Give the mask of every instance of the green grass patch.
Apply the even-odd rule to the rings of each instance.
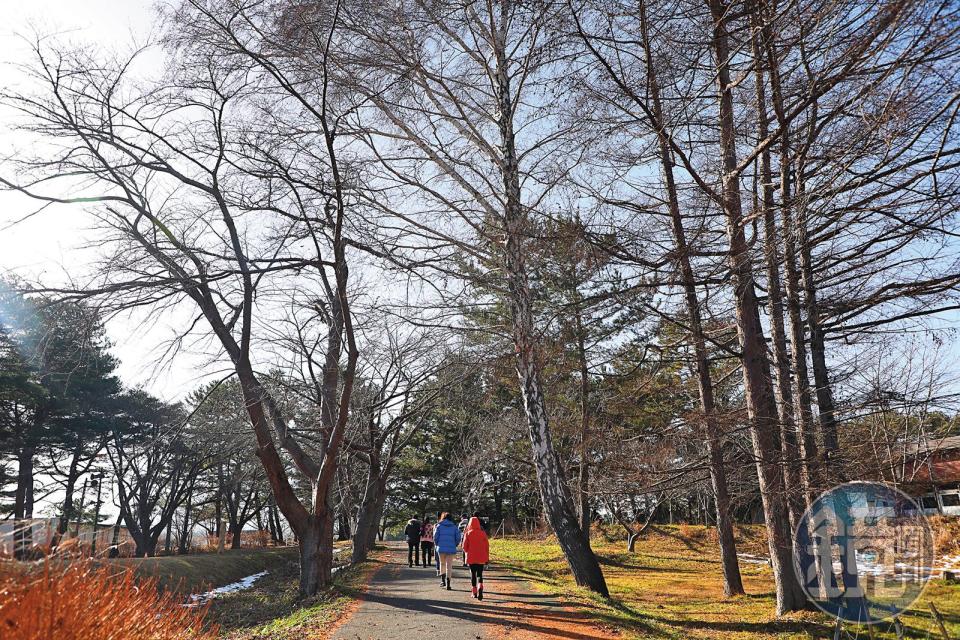
[[[657,526],[638,541],[635,553],[627,553],[624,542],[602,534],[594,535],[593,546],[602,565],[611,595],[609,602],[575,585],[560,549],[553,538],[543,539],[502,538],[491,541],[492,559],[529,578],[537,589],[562,597],[603,624],[618,629],[626,638],[784,639],[833,638],[833,622],[818,612],[798,612],[776,619],[772,575],[765,565],[741,562],[741,571],[747,595],[731,598],[723,596],[719,555],[714,532],[707,527]],[[933,581],[913,608],[902,616],[909,638],[938,638],[928,606],[931,599],[944,616],[951,637],[960,637],[960,586]],[[745,553],[762,552],[762,528],[745,526],[738,531],[738,542]],[[875,638],[887,640],[896,637],[885,625],[877,625]],[[860,637],[867,637],[866,628],[860,628]]]

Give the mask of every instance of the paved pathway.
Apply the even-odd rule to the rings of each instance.
[[[456,567],[451,591],[441,588],[434,568],[408,567],[406,563],[406,548],[393,545],[389,562],[376,572],[360,606],[331,636],[335,640],[410,640],[423,637],[440,638],[444,640],[483,640],[497,638],[524,640],[535,638],[562,638],[578,640],[612,637],[576,612],[565,609],[555,596],[534,591],[525,580],[492,566],[485,574],[485,596],[482,602],[472,598],[468,568]]]

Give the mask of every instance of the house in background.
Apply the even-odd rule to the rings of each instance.
[[[0,558],[13,556],[19,540],[27,539],[30,547],[47,552],[54,541],[59,519],[54,517],[23,520],[8,520],[0,521]],[[82,550],[91,551],[99,549],[102,554],[111,547],[116,536],[118,554],[123,557],[133,556],[135,547],[133,540],[125,526],[120,526],[114,533],[114,526],[109,524],[100,524],[95,531],[91,524],[85,523],[78,525],[72,521],[62,539],[66,541],[74,541]],[[25,530],[30,532],[26,535],[22,535]],[[16,532],[20,532],[19,539]]]
[[[925,515],[939,515],[960,516],[960,436],[952,436],[944,438],[930,439],[919,443],[908,445],[905,451],[904,468],[904,489],[918,500]]]

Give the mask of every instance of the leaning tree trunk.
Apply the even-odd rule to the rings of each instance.
[[[648,91],[651,99],[658,136],[661,171],[667,190],[670,217],[685,296],[685,301],[694,348],[699,393],[706,435],[710,476],[716,511],[716,521],[723,574],[724,593],[730,596],[744,593],[736,547],[722,447],[722,432],[716,419],[713,389],[699,300],[697,295],[695,275],[690,261],[689,250],[680,209],[668,137],[663,125],[663,112],[659,86],[652,61],[647,29],[645,4],[640,2],[641,26],[648,73]],[[631,536],[627,544],[632,552],[636,537]],[[651,512],[647,525],[653,520]]]
[[[770,559],[775,581],[777,615],[804,608],[806,599],[795,576],[792,561],[792,538],[788,520],[783,477],[779,463],[781,456],[777,413],[765,338],[759,312],[759,302],[756,295],[750,251],[745,238],[737,161],[732,86],[728,64],[731,56],[726,23],[731,8],[722,0],[707,0],[714,23],[712,46],[716,64],[716,80],[718,88],[720,139],[722,162],[722,205],[725,216],[729,243],[729,265],[732,277],[736,302],[736,316],[748,415],[770,552]]]
[[[267,475],[277,507],[284,513],[298,541],[300,556],[300,580],[299,591],[302,596],[313,596],[320,587],[329,581],[329,560],[325,572],[322,565],[321,544],[322,527],[318,516],[307,511],[300,502],[286,476],[285,467],[271,438],[267,412],[265,408],[266,391],[260,384],[247,360],[243,359],[237,363],[236,367],[248,415],[254,428],[258,446],[256,453]],[[332,534],[329,541],[332,548]],[[327,556],[332,557],[331,550]]]
[[[603,573],[572,507],[572,501],[566,479],[553,446],[540,373],[526,266],[524,239],[529,237],[528,219],[521,202],[519,165],[516,151],[512,117],[514,106],[511,90],[505,43],[500,40],[502,33],[497,33],[495,42],[497,95],[500,116],[498,120],[501,137],[501,169],[505,192],[504,220],[506,239],[503,258],[509,293],[509,302],[516,355],[516,366],[527,419],[534,463],[545,515],[556,536],[578,585],[585,586],[605,597],[610,597]],[[501,10],[508,11],[504,2]]]

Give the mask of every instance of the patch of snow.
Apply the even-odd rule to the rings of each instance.
[[[893,575],[912,576],[928,575],[932,578],[942,577],[945,571],[960,571],[960,555],[940,557],[934,567],[922,566],[901,562],[895,562]],[[872,575],[877,576],[890,575],[891,571],[889,566],[877,563],[876,555],[872,552],[864,553],[855,549],[858,571],[859,575]],[[743,563],[768,565],[769,561],[767,557],[738,552],[738,557]],[[832,567],[838,576],[841,568],[840,560],[834,560]]]
[[[206,602],[219,596],[244,590],[251,588],[255,581],[267,575],[269,572],[265,570],[260,572],[246,577],[236,582],[213,589],[204,593],[194,594],[190,596],[190,603],[186,606],[195,606]]]
[[[189,595],[190,601],[183,606],[194,607],[207,602],[219,596],[245,590],[251,588],[256,581],[264,576],[268,575],[269,571],[265,570],[260,572],[246,577],[236,582],[213,589],[203,593]],[[334,574],[343,569],[347,568],[350,564],[345,564],[339,566],[333,567],[331,573]],[[336,555],[346,549],[335,549],[332,555]]]

